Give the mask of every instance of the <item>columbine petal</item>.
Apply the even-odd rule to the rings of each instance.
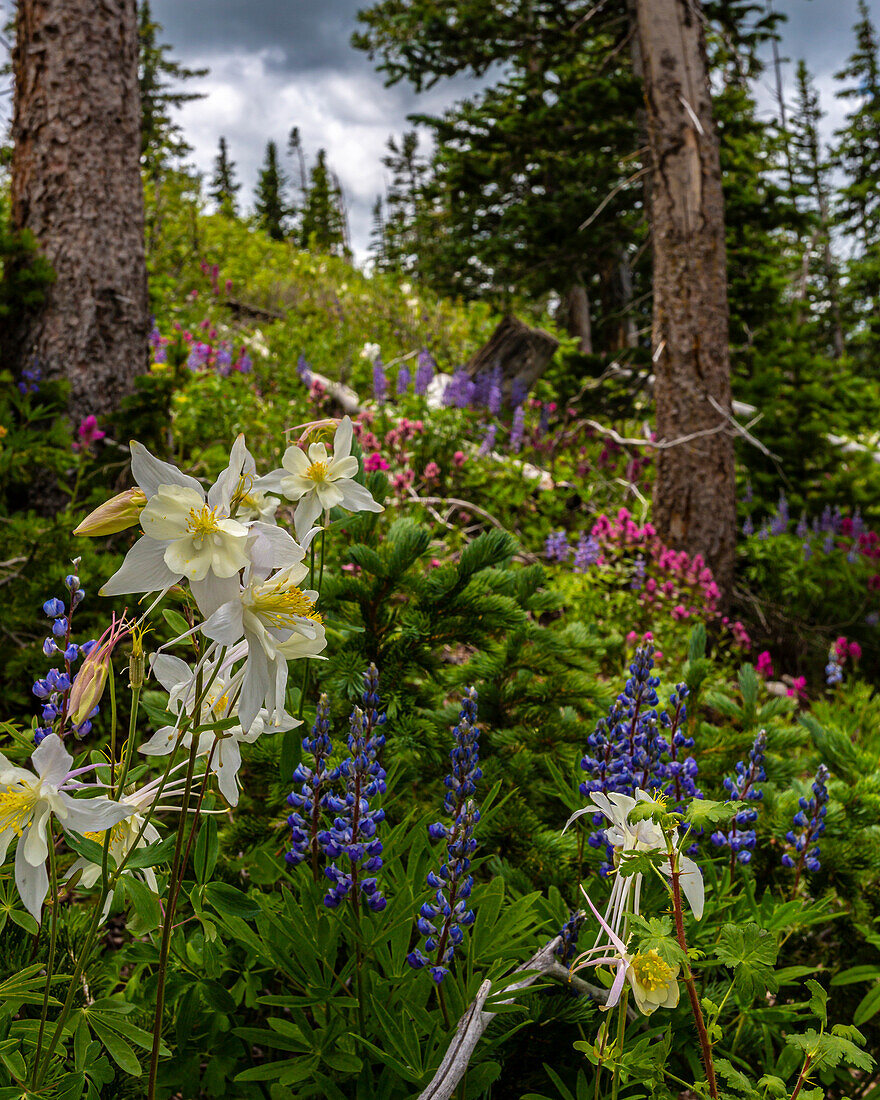
[[[237,805],[239,794],[237,776],[241,763],[241,755],[238,743],[233,737],[226,737],[219,740],[214,750],[214,757],[211,764],[211,771],[216,775],[220,792],[231,807]]]
[[[47,800],[40,802],[29,825],[23,831],[19,843],[18,849],[22,854],[22,858],[32,866],[38,866],[44,864],[48,856],[48,843],[46,835],[46,829],[53,808]]]
[[[341,487],[343,494],[342,506],[351,511],[368,511],[377,513],[384,511],[383,506],[374,500],[369,492],[365,487],[354,481],[346,481]]]
[[[700,920],[703,914],[704,906],[704,884],[702,874],[697,864],[690,858],[679,853],[678,862],[680,873],[679,880],[681,888],[690,906],[695,919]],[[664,869],[667,874],[672,874],[667,865]]]
[[[202,632],[208,637],[224,645],[233,645],[244,637],[243,620],[243,609],[240,599],[236,598],[223,605],[210,615],[208,619],[202,624]]]
[[[176,727],[166,725],[157,730],[150,739],[140,745],[138,751],[146,755],[166,755],[173,750],[181,731]],[[189,748],[192,734],[188,733],[181,738],[181,744]]]
[[[350,417],[346,415],[341,421],[335,432],[333,444],[333,448],[334,458],[346,457],[350,455],[352,442],[353,428]]]
[[[282,465],[287,473],[301,476],[305,475],[313,459],[304,452],[300,447],[294,445],[287,448],[282,459]]]
[[[258,520],[250,525],[248,544],[248,555],[250,559],[250,572],[252,576],[267,577],[274,570],[301,563],[305,556],[305,551],[292,537],[289,533],[281,528]]]
[[[282,494],[283,492],[282,484],[290,475],[289,471],[285,468],[281,468],[264,475],[254,481],[252,491],[258,491]]]
[[[267,693],[270,688],[268,660],[261,645],[250,646],[238,704],[238,714],[244,732],[249,731],[259,712],[263,707]]]
[[[181,579],[182,574],[172,572],[164,562],[166,544],[144,536],[129,551],[121,567],[100,589],[100,594],[106,596],[155,591],[168,588]]]
[[[192,512],[198,512],[204,508],[205,500],[203,491],[177,486],[163,486],[154,495],[142,511],[140,517],[141,527],[150,538],[160,541],[177,539],[186,534],[188,520]]]
[[[312,527],[322,511],[322,506],[315,493],[310,493],[301,497],[294,514],[294,522],[297,535],[300,539]]]
[[[228,510],[232,497],[239,485],[244,474],[255,468],[255,463],[246,446],[244,434],[239,434],[234,442],[230,452],[229,463],[208,491],[207,497],[208,505],[212,508],[223,507],[224,510]]]
[[[73,758],[66,749],[60,737],[53,733],[46,736],[32,754],[31,760],[39,777],[55,786],[59,786],[69,774],[73,763]]]
[[[131,465],[133,478],[149,497],[156,493],[160,485],[175,485],[196,490],[204,497],[201,486],[197,480],[183,473],[172,465],[156,458],[141,444],[136,441],[131,441]]]
[[[34,867],[25,859],[24,843],[20,843],[16,852],[15,871],[15,881],[21,900],[25,907],[39,923],[41,919],[42,906],[49,889],[49,879],[44,862]]]
[[[192,677],[192,671],[189,665],[181,659],[169,654],[159,653],[152,656],[150,660],[150,669],[165,690],[171,692],[181,684],[189,681]]]
[[[190,580],[190,586],[193,596],[202,615],[209,617],[224,604],[234,600],[238,594],[239,584],[237,574],[227,577],[219,577],[213,572],[209,572],[202,580]]]
[[[65,829],[71,829],[79,833],[90,832],[102,832],[136,812],[136,807],[125,802],[116,802],[102,796],[77,799],[62,791],[58,796],[64,806],[56,811],[59,821]]]

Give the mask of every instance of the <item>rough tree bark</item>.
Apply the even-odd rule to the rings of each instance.
[[[587,355],[593,355],[593,344],[589,297],[586,287],[582,282],[577,282],[570,288],[566,297],[566,328],[569,335],[579,338],[578,348],[581,353]]]
[[[555,338],[543,330],[530,327],[510,314],[504,316],[485,345],[465,364],[464,368],[472,378],[484,372],[500,369],[503,395],[508,401],[516,388],[521,391],[519,401],[527,393],[548,367],[560,343]]]
[[[651,221],[653,253],[655,389],[658,437],[667,441],[697,432],[710,433],[658,454],[653,519],[663,540],[673,546],[703,555],[712,568],[724,598],[729,597],[733,579],[736,523],[733,438],[727,427],[731,403],[724,213],[718,141],[712,117],[702,16],[698,0],[637,0],[638,29],[653,170]]]
[[[137,17],[135,0],[19,0],[13,61],[15,93],[13,126],[12,215],[15,227],[31,229],[57,274],[42,308],[20,320],[11,342],[19,368],[37,361],[46,376],[65,376],[71,383],[69,410],[74,422],[89,414],[109,414],[133,387],[134,376],[146,370],[149,323],[140,152]]]

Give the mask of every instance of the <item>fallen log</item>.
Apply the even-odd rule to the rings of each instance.
[[[547,368],[559,346],[559,342],[544,330],[532,328],[508,313],[500,322],[485,345],[474,354],[464,367],[470,378],[500,370],[502,390],[505,400],[510,401],[512,395],[517,396],[520,402]]]

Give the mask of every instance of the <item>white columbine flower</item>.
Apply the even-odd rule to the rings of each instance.
[[[283,714],[289,659],[319,655],[326,646],[325,630],[320,617],[314,610],[317,592],[300,590],[298,584],[309,571],[300,564],[287,567],[265,580],[253,577],[238,591],[237,598],[223,605],[207,619],[201,628],[204,634],[218,644],[233,646],[245,639],[247,656],[243,669],[238,674],[241,686],[237,711],[243,728],[248,732],[264,707],[276,723]]]
[[[615,977],[605,1005],[608,1010],[619,1002],[625,982],[629,981],[638,1010],[648,1017],[659,1007],[673,1008],[678,1004],[680,992],[678,982],[679,964],[670,965],[653,949],[631,955],[626,945],[617,933],[598,912],[585,890],[581,887],[583,893],[600,926],[600,933],[595,946],[577,957],[571,965],[571,973],[589,967],[605,965],[615,970]],[[603,930],[607,937],[607,942],[601,942]]]
[[[599,811],[610,821],[610,827],[606,828],[606,839],[614,850],[616,864],[624,852],[657,851],[666,852],[667,846],[663,831],[657,823],[649,819],[632,824],[628,821],[628,815],[638,801],[651,801],[651,795],[637,788],[635,798],[621,793],[609,793],[594,792],[589,796],[593,801],[574,813],[566,824],[566,828],[575,820],[585,814]],[[691,908],[695,918],[699,920],[702,916],[704,905],[704,886],[701,871],[693,860],[679,851],[676,855],[681,889]],[[658,869],[669,878],[672,872],[668,859],[664,859]],[[633,888],[637,891],[641,883],[641,875],[636,874],[627,878],[637,880]],[[618,897],[617,902],[623,906],[623,901]]]
[[[247,731],[239,723],[220,732],[207,731],[199,735],[198,754],[210,756],[209,771],[217,777],[219,789],[228,803],[233,806],[237,804],[239,796],[237,777],[241,764],[240,743],[254,743],[262,734],[282,732],[303,724],[282,711],[275,721],[266,709],[261,709]],[[169,693],[169,710],[177,715],[182,711],[192,714],[196,700],[192,669],[185,662],[171,655],[158,654],[151,660],[151,667],[158,680]],[[238,704],[234,698],[243,677],[241,671],[229,678],[215,677],[202,704],[200,722],[204,724],[238,716]],[[139,750],[148,755],[167,755],[175,746],[179,733],[179,726],[163,726]],[[203,671],[204,684],[211,681],[216,667],[205,664]],[[189,749],[193,736],[188,730],[181,739],[181,744]]]
[[[73,759],[58,736],[53,733],[46,736],[31,756],[34,772],[15,766],[0,753],[0,864],[5,859],[7,848],[13,837],[18,837],[15,865],[15,881],[25,908],[39,921],[43,903],[49,888],[49,880],[45,864],[49,852],[47,835],[50,816],[54,815],[62,827],[80,833],[103,832],[134,813],[134,807],[102,796],[76,799],[68,791],[79,787],[71,770]]]
[[[280,493],[292,501],[297,501],[294,519],[297,536],[302,539],[322,513],[338,506],[354,512],[361,511],[381,512],[384,508],[376,502],[365,487],[353,480],[358,472],[359,464],[357,459],[351,455],[352,423],[347,415],[341,420],[334,435],[332,455],[328,455],[326,446],[323,442],[309,444],[308,454],[296,445],[288,447],[282,459],[282,468],[260,478],[255,484],[256,489]]]
[[[147,823],[141,834],[144,819],[143,812],[148,810],[155,798],[158,781],[152,783],[139,790],[124,795],[124,802],[132,808],[132,814],[111,827],[108,851],[116,866],[120,865],[132,849],[144,847],[160,839],[160,833],[152,823]],[[102,873],[101,865],[81,856],[72,864],[65,877],[69,879],[78,871],[82,871],[79,882],[88,890],[97,883]],[[123,874],[140,878],[156,894],[160,893],[154,870],[150,867],[132,870],[125,866]],[[84,835],[103,846],[104,832],[90,832]],[[105,903],[103,917],[107,917],[112,899],[109,895]],[[175,788],[165,787],[165,797],[177,792]]]
[[[145,534],[130,550],[120,569],[103,586],[100,593],[107,596],[167,589],[186,577],[202,614],[208,615],[237,592],[239,572],[251,563],[256,543],[269,548],[270,567],[279,567],[302,558],[301,550],[290,536],[265,522],[243,522],[254,510],[243,511],[241,519],[233,516],[236,492],[242,501],[254,485],[254,464],[241,435],[232,447],[229,464],[206,494],[197,480],[155,457],[135,440],[131,444],[132,475],[148,500],[138,519]],[[262,503],[253,502],[259,515],[270,507],[263,494]]]

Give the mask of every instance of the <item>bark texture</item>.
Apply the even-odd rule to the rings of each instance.
[[[19,321],[10,341],[19,366],[29,365],[36,359],[47,377],[64,376],[71,382],[70,413],[75,422],[87,414],[105,415],[116,410],[122,397],[132,390],[135,376],[146,370],[149,318],[144,240],[144,212],[140,162],[140,113],[136,0],[19,0],[13,65],[15,89],[13,129],[12,216],[16,228],[30,228],[57,274],[42,308]]]
[[[736,524],[733,439],[729,427],[731,400],[724,214],[718,141],[712,117],[702,16],[698,0],[637,0],[638,29],[653,172],[651,203],[654,302],[653,341],[656,378],[655,389],[658,437],[667,441],[702,432],[697,438],[659,452],[652,518],[662,538],[672,546],[703,555],[712,568],[724,598],[729,597],[733,579]]]

